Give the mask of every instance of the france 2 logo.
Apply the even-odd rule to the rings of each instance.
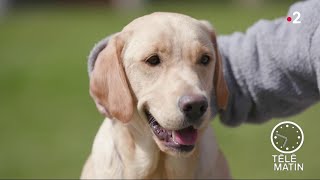
[[[299,11],[295,11],[294,13],[293,11],[293,16],[295,19],[291,22],[294,24],[300,24],[301,23],[300,19],[301,15]],[[290,23],[292,19],[289,15],[287,18],[288,23],[289,21]]]

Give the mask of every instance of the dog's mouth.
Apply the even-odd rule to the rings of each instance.
[[[170,148],[175,150],[188,152],[192,150],[194,150],[193,149],[195,145],[198,133],[196,129],[191,126],[178,130],[168,130],[162,127],[161,126],[156,120],[152,114],[148,111],[145,112],[148,122],[155,136],[166,146]]]

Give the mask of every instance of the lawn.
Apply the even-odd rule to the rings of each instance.
[[[219,34],[227,34],[236,31],[243,31],[259,19],[273,19],[280,16],[285,16],[289,5],[287,1],[276,4],[272,3],[259,7],[248,7],[231,4],[218,3],[214,4],[204,3],[193,4],[187,3],[155,3],[148,5],[143,9],[133,12],[118,12],[106,7],[62,6],[54,6],[19,8],[13,8],[6,17],[0,17],[0,178],[78,178],[83,164],[90,151],[92,141],[103,118],[98,113],[93,102],[89,97],[86,58],[92,46],[100,39],[107,35],[118,31],[136,17],[155,11],[170,11],[184,13],[200,19],[207,19],[213,23]],[[318,167],[320,159],[316,153],[320,146],[320,142],[317,136],[320,113],[318,104],[301,114],[281,120],[289,120],[297,122],[303,128],[305,135],[305,142],[301,149],[296,153],[305,166],[303,172],[274,172],[272,154],[278,154],[270,142],[270,133],[273,127],[280,120],[274,120],[262,125],[250,125],[246,124],[236,128],[227,127],[222,125],[217,118],[213,123],[219,142],[229,162],[233,178],[320,178]]]

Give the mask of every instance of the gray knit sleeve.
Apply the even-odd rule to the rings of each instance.
[[[291,6],[288,15],[292,17],[293,11],[299,11],[301,15],[299,24],[288,23],[285,18],[281,18],[271,21],[261,20],[248,29],[245,33],[236,33],[226,36],[219,36],[218,43],[223,59],[225,77],[229,86],[230,96],[227,110],[221,113],[221,120],[226,124],[232,126],[236,126],[244,122],[260,123],[275,117],[284,117],[296,114],[304,110],[315,103],[319,101],[320,77],[320,0],[311,0],[309,1],[299,2]]]

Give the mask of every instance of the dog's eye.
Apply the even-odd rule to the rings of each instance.
[[[203,55],[200,59],[200,63],[203,65],[205,65],[209,64],[210,60],[210,57],[207,55]]]
[[[152,56],[148,58],[147,57],[146,63],[147,63],[152,66],[156,66],[156,65],[160,64],[160,59],[158,55],[154,55]]]

